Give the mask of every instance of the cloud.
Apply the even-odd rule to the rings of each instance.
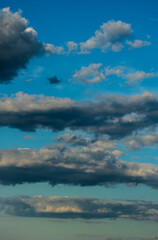
[[[152,42],[139,40],[129,41],[127,39],[126,43],[130,50],[131,49],[138,48],[142,48],[142,47],[151,45],[151,43]]]
[[[0,60],[0,83],[4,83],[6,84],[11,82],[18,74],[21,69],[25,69],[30,60],[34,57],[39,57],[45,54],[47,55],[52,54],[56,54],[60,55],[62,54],[66,54],[66,49],[62,46],[56,46],[52,44],[41,43],[37,38],[37,32],[33,28],[28,26],[28,20],[22,17],[20,11],[14,13],[8,8],[4,8],[0,10],[0,53],[1,51]],[[70,41],[68,45],[69,47],[69,51],[75,48]]]
[[[103,73],[104,72],[100,70],[100,69],[102,65],[101,63],[95,64],[97,63],[92,63],[94,64],[91,64],[87,67],[81,67],[81,70],[77,71],[76,69],[76,73],[72,76],[74,80],[79,80],[84,83],[88,84],[92,83],[96,83],[101,82],[104,78],[105,80],[105,77]]]
[[[158,116],[157,112],[158,105],[158,101],[154,94],[145,91],[142,95],[135,95],[128,97],[116,95],[106,95],[98,100],[94,101],[88,101],[78,102],[74,101],[69,98],[63,98],[47,97],[43,95],[31,95],[20,92],[10,97],[5,96],[0,98],[0,126],[6,126],[19,129],[25,131],[34,131],[37,129],[50,129],[57,132],[67,129],[76,130],[82,130],[88,133],[105,134],[109,135],[112,138],[120,138],[129,135],[138,130],[144,129],[144,128],[156,126],[158,123]]]
[[[121,66],[110,67],[112,66],[103,67],[101,63],[93,63],[88,66],[82,66],[80,70],[75,70],[75,74],[72,77],[75,83],[76,79],[77,80],[83,83],[90,84],[102,82],[104,80],[109,80],[108,77],[113,75],[114,76],[121,78],[123,79],[121,80],[125,80],[125,85],[129,87],[131,87],[139,83],[145,79],[156,77],[157,77],[157,74],[153,72],[136,71],[131,72],[131,70],[125,66]]]
[[[130,24],[120,21],[116,21],[112,20],[100,26],[100,29],[96,31],[94,36],[90,38],[85,42],[81,42],[80,45],[81,53],[84,54],[91,53],[89,52],[93,49],[101,49],[102,52],[106,52],[110,50],[110,51],[117,52],[121,51],[124,46],[126,45],[131,49],[136,48],[140,48],[146,46],[151,45],[151,42],[147,41],[137,40],[131,41],[129,40],[133,38],[133,31]]]
[[[126,85],[128,86],[132,86],[141,81],[145,79],[150,78],[156,77],[156,76],[153,72],[149,73],[147,73],[143,71],[137,71],[133,73],[129,73],[125,75],[124,74],[124,78],[128,80],[127,82],[126,80]]]
[[[62,197],[52,196],[48,197],[38,196],[31,197],[27,196],[12,197],[0,198],[0,205],[1,211],[8,215],[14,216],[31,217],[42,217],[70,219],[74,218],[89,219],[130,219],[139,220],[158,221],[158,204],[154,202],[139,201],[133,202],[117,202],[102,200],[94,198],[90,198],[68,197]],[[157,239],[156,237],[152,239]]]
[[[62,46],[56,46],[52,44],[43,44],[44,49],[47,54],[53,54],[62,55],[66,53],[65,50],[66,49]]]
[[[118,77],[122,76],[123,72],[125,67],[123,66],[117,66],[112,68],[109,66],[107,67],[105,67],[105,75],[106,77],[112,75],[114,75]]]
[[[53,186],[57,184],[64,184],[86,186],[110,186],[116,184],[135,184],[133,185],[143,184],[153,188],[158,188],[158,168],[156,165],[123,161],[119,158],[124,154],[118,150],[113,142],[106,139],[92,141],[86,145],[80,144],[78,148],[73,142],[69,147],[65,142],[48,146],[38,150],[32,149],[8,149],[0,150],[0,183],[4,185],[12,185],[25,183],[48,182]]]
[[[37,33],[32,27],[28,27],[28,21],[21,16],[21,12],[12,13],[9,8],[3,8],[0,12],[0,53],[1,51],[0,58],[0,83],[8,83],[12,81],[15,76],[17,76],[19,70],[25,68],[27,64],[33,57],[42,55],[46,52],[43,47],[43,44],[38,41],[37,37]]]
[[[57,141],[64,142],[66,144],[71,144],[73,146],[87,146],[92,140],[89,138],[85,138],[81,136],[83,135],[77,135],[70,133],[72,134],[66,134],[60,135],[57,139],[59,140]]]
[[[55,76],[51,77],[48,78],[50,84],[57,84],[61,83],[61,80],[60,80]]]
[[[138,135],[130,137],[129,137],[125,139],[125,144],[133,151],[138,150],[146,146],[149,146],[154,144],[158,144],[158,133],[151,133],[153,134],[142,136],[136,136]]]
[[[73,41],[70,41],[66,43],[68,50],[68,54],[72,52],[75,53],[76,52],[78,48],[78,44]]]
[[[131,38],[133,33],[133,31],[130,24],[125,23],[121,21],[117,21],[111,20],[101,26],[99,30],[96,31],[94,36],[89,39],[85,42],[81,42],[80,44],[81,52],[84,53],[88,53],[90,50],[95,49],[101,49],[102,52],[105,52],[109,50],[117,52],[122,50],[123,46],[122,42],[126,39]]]

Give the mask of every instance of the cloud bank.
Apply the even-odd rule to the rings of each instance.
[[[88,198],[66,197],[59,197],[53,196],[49,197],[37,196],[33,197],[25,196],[20,197],[4,198],[0,197],[0,208],[5,214],[14,216],[33,217],[61,218],[66,219],[73,219],[77,218],[86,219],[117,219],[121,218],[139,220],[143,220],[158,221],[158,204],[153,202],[138,201],[134,202],[119,202],[107,201],[94,198]]]
[[[65,184],[85,186],[95,186],[99,185],[108,186],[115,184],[135,184],[133,185],[143,184],[153,188],[158,188],[158,168],[156,165],[122,161],[120,158],[123,153],[117,149],[114,142],[107,139],[99,139],[88,141],[85,138],[85,142],[79,137],[64,136],[62,135],[59,139],[59,144],[53,144],[48,147],[45,147],[38,150],[32,149],[10,149],[0,150],[0,183],[6,185],[12,185],[25,183],[48,182],[52,185],[61,184]],[[62,138],[66,141],[61,142]],[[81,141],[76,142],[77,139]]]
[[[30,95],[20,92],[10,97],[0,97],[0,126],[6,126],[19,129],[25,131],[34,131],[37,129],[50,129],[57,132],[67,129],[76,130],[82,130],[89,133],[106,134],[113,138],[120,138],[131,134],[136,131],[149,127],[153,127],[157,125],[158,121],[158,100],[154,94],[146,92],[140,95],[135,95],[128,97],[116,95],[106,95],[98,100],[96,101],[88,101],[78,102],[74,101],[69,98],[63,98],[47,97],[43,95]]]

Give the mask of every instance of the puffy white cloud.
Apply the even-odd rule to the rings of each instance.
[[[114,76],[121,78],[125,83],[125,85],[131,87],[137,84],[145,79],[157,77],[157,74],[153,72],[135,71],[131,72],[131,69],[125,66],[117,66],[113,67],[109,66],[105,67],[100,63],[93,63],[88,66],[82,66],[80,70],[75,70],[75,74],[72,76],[74,80],[78,80],[82,82],[83,83],[91,84],[100,82],[107,79],[109,77],[113,75]]]
[[[75,52],[76,52],[78,48],[78,44],[73,41],[68,41],[66,44],[68,48],[68,53]]]
[[[93,63],[88,66],[89,67],[82,66],[80,70],[78,72],[76,69],[76,73],[72,76],[76,81],[76,79],[79,80],[84,83],[88,84],[92,83],[96,83],[101,82],[104,78],[105,80],[105,76],[102,70],[99,69],[103,66],[102,65],[101,63],[95,64],[97,63]]]
[[[63,46],[56,46],[52,44],[44,44],[43,47],[44,45],[44,49],[47,54],[54,54],[61,55],[65,54],[65,50]]]
[[[101,49],[102,52],[105,52],[109,50],[114,51],[121,51],[122,47],[123,49],[123,44],[124,40],[132,37],[133,31],[131,27],[131,24],[128,24],[121,21],[117,21],[111,20],[101,26],[100,29],[95,32],[95,36],[92,37],[85,42],[82,42],[80,43],[81,53],[87,53],[91,50],[96,48]]]
[[[118,76],[118,77],[122,76],[123,72],[125,67],[123,66],[119,66],[113,67],[107,66],[109,67],[105,67],[105,75],[106,77],[112,75]]]

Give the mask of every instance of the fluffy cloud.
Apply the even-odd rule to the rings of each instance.
[[[135,48],[140,48],[144,46],[147,46],[151,44],[149,41],[145,41],[139,40],[130,41],[133,37],[133,31],[130,24],[120,21],[116,21],[112,20],[100,26],[100,29],[96,31],[94,36],[90,38],[85,42],[81,42],[80,45],[81,53],[85,54],[90,52],[93,49],[101,49],[102,52],[105,52],[109,50],[114,52],[118,52],[122,50],[122,49],[126,44],[130,49]]]
[[[19,197],[5,198],[0,197],[0,207],[3,212],[8,215],[16,216],[31,217],[38,217],[61,218],[67,219],[70,218],[97,219],[117,219],[121,218],[139,220],[143,220],[158,221],[158,204],[153,202],[138,201],[134,202],[107,201],[94,198],[88,198],[66,197],[50,197],[36,196],[32,197],[26,196]]]
[[[74,147],[74,143],[70,143],[71,147],[64,143],[57,144],[37,150],[33,149],[12,149],[0,150],[0,183],[6,185],[22,184],[26,182],[30,183],[41,182],[48,182],[52,185],[63,184],[86,186],[104,185],[105,186],[122,183],[127,184],[144,184],[153,188],[158,188],[158,167],[151,164],[140,164],[133,162],[128,162],[120,160],[120,156],[124,154],[116,149],[114,142],[104,139],[95,139],[85,145],[81,143],[79,147]]]
[[[102,70],[100,70],[100,69],[102,65],[101,63],[96,64],[96,63],[92,64],[91,64],[87,67],[81,67],[81,70],[77,71],[76,69],[76,73],[73,75],[73,79],[76,80],[76,79],[79,80],[84,83],[88,84],[92,83],[96,83],[101,82],[104,78],[105,80],[105,75],[104,75]]]
[[[81,42],[80,44],[81,50],[82,53],[86,53],[93,49],[97,49],[96,48],[100,49],[104,52],[106,52],[108,50],[116,51],[116,52],[121,50],[123,47],[123,46],[122,42],[126,39],[131,38],[132,36],[133,31],[130,24],[125,23],[121,21],[117,21],[111,20],[113,21],[107,21],[109,22],[103,24],[100,28],[100,29],[95,32],[95,36],[92,37],[85,42]]]
[[[109,66],[107,67],[105,67],[105,75],[106,77],[112,75],[118,76],[118,77],[122,76],[124,68],[123,66],[117,66],[112,68]]]
[[[62,55],[66,53],[65,50],[66,49],[62,46],[56,46],[52,44],[43,44],[43,47],[44,49],[47,54],[53,54]]]
[[[117,66],[113,67],[107,66],[108,67],[103,67],[101,63],[93,63],[86,67],[84,66],[82,66],[80,70],[76,70],[74,75],[72,77],[74,81],[78,80],[83,83],[90,84],[101,82],[108,79],[108,77],[112,75],[115,76],[122,78],[122,80],[125,80],[125,85],[130,87],[133,86],[142,81],[145,79],[156,77],[157,75],[156,73],[152,72],[136,71],[131,72],[130,69],[125,66]]]
[[[154,94],[145,91],[142,95],[135,95],[127,97],[116,95],[106,95],[97,101],[84,101],[78,103],[68,98],[62,98],[48,97],[41,95],[30,95],[20,92],[10,97],[0,97],[0,126],[6,126],[19,129],[25,131],[34,131],[39,128],[47,128],[57,132],[68,128],[72,130],[82,130],[90,133],[107,134],[113,138],[120,138],[147,127],[156,126],[158,122],[158,101]]]
[[[143,71],[137,71],[133,73],[129,73],[123,76],[125,77],[123,78],[127,79],[126,84],[126,85],[131,86],[132,86],[141,81],[148,78],[152,78],[156,76],[153,72],[149,73],[147,73]]]
[[[73,41],[70,41],[66,43],[68,50],[68,54],[72,52],[76,52],[78,48],[78,44]]]
[[[138,135],[131,137],[125,139],[125,144],[133,151],[140,149],[143,147],[148,146],[155,144],[158,144],[158,133],[151,133],[153,134],[142,136],[136,136]]]

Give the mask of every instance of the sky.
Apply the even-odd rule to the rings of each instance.
[[[154,240],[158,239],[158,154],[158,58],[157,53],[158,29],[157,0],[121,0],[117,1],[89,0],[72,1],[56,0],[33,0],[29,3],[25,0],[2,0],[0,4],[0,155],[0,233],[2,240],[48,240],[81,240]]]

